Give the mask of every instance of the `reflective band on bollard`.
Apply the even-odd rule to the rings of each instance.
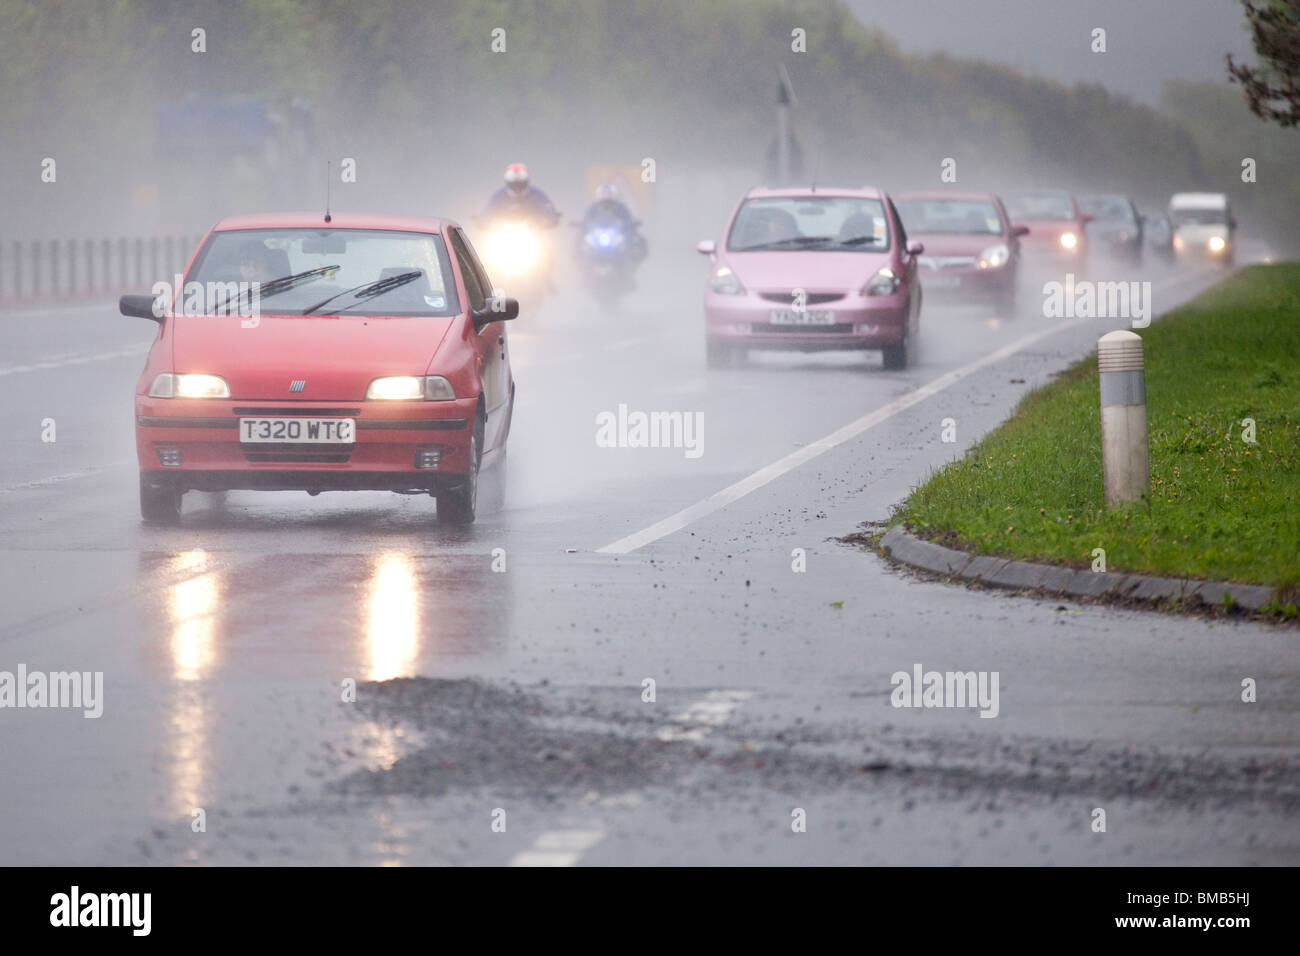
[[[1107,507],[1115,507],[1148,501],[1149,466],[1142,339],[1130,331],[1113,331],[1100,338],[1098,344],[1104,489]]]

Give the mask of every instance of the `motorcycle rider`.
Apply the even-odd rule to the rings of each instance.
[[[557,224],[561,215],[544,192],[530,184],[530,173],[523,163],[515,163],[508,166],[505,172],[505,185],[491,196],[481,218],[489,221],[504,218],[523,218],[540,227],[549,228]]]
[[[604,184],[597,188],[594,201],[587,207],[582,220],[580,234],[585,235],[588,230],[594,227],[617,227],[623,232],[630,254],[632,264],[639,263],[648,254],[647,243],[638,230],[640,224],[628,206],[620,199],[618,189],[613,184]]]

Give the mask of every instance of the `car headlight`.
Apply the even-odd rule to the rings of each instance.
[[[1174,248],[1180,250],[1184,248],[1185,242],[1181,236],[1175,236],[1173,239],[1173,244]]]
[[[370,383],[365,396],[367,400],[427,400],[434,401],[451,400],[455,398],[454,390],[448,380],[440,376],[393,376],[375,379]]]
[[[486,236],[483,246],[484,258],[505,273],[515,275],[526,273],[536,265],[541,256],[541,246],[538,237],[532,229],[521,223],[509,223],[498,228]]]
[[[1225,238],[1218,236],[1214,236],[1209,240],[1208,245],[1211,251],[1218,252],[1222,251],[1226,245]]]
[[[730,268],[724,265],[719,267],[713,274],[709,280],[710,288],[717,293],[727,295],[738,295],[743,293],[744,289],[738,278]]]
[[[982,269],[999,268],[1007,263],[1010,255],[1009,248],[1004,244],[998,244],[985,249],[979,254],[978,267]]]
[[[862,290],[862,294],[869,296],[891,295],[896,293],[901,285],[900,280],[889,266],[880,269],[868,282]]]
[[[1060,237],[1060,244],[1066,249],[1071,250],[1077,247],[1078,242],[1078,238],[1076,234],[1072,232],[1065,232]]]
[[[148,392],[149,397],[174,398],[230,398],[229,388],[225,380],[215,375],[203,374],[184,374],[162,373],[156,377]]]

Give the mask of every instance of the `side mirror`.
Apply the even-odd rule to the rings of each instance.
[[[1028,235],[1031,231],[1029,227],[1024,225],[1012,225],[1011,234],[1014,237],[1022,237]]]
[[[716,243],[712,240],[703,240],[698,243],[696,248],[699,253],[707,255],[713,255],[716,251]]]
[[[922,242],[914,240],[909,240],[906,245],[906,250],[908,254],[916,256],[922,254],[925,248]]]
[[[499,321],[513,320],[519,316],[519,303],[517,299],[506,297],[497,298],[489,297],[485,307],[472,313],[473,320],[476,330],[480,330],[487,325]]]
[[[1081,216],[1081,221],[1085,224],[1095,221],[1096,217],[1094,214],[1085,212]]]
[[[119,311],[124,316],[150,319],[156,322],[161,322],[162,316],[161,311],[155,311],[155,302],[161,310],[161,301],[152,294],[123,294],[119,300]]]

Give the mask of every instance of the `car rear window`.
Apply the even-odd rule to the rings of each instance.
[[[1045,194],[1032,193],[1013,196],[1007,199],[1005,205],[1013,220],[1038,221],[1064,221],[1073,220],[1076,214],[1068,195],[1051,193]]]
[[[727,250],[734,252],[757,251],[841,251],[878,253],[889,249],[891,238],[888,220],[881,200],[857,197],[808,195],[788,197],[765,197],[746,200],[736,215],[728,235]]]
[[[262,288],[275,280],[321,269],[323,274],[309,277],[287,289],[262,293],[260,311],[271,314],[359,314],[403,317],[459,314],[460,308],[446,247],[440,235],[404,231],[314,228],[219,231],[211,234],[185,281],[203,286],[258,282]],[[222,311],[225,296],[207,294],[201,312],[211,314]],[[374,283],[419,272],[418,276],[375,290],[366,288]]]
[[[1108,221],[1135,222],[1132,206],[1123,196],[1088,196],[1079,198],[1079,204],[1084,211],[1093,215],[1097,220]]]

